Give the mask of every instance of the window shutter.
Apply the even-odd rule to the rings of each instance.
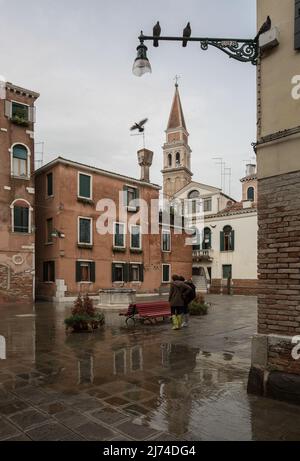
[[[128,205],[128,188],[129,187],[125,186],[123,188],[123,196],[124,206],[127,207]]]
[[[11,118],[12,110],[12,105],[11,101],[5,100],[5,116],[9,118]]]
[[[55,261],[51,261],[51,271],[52,279],[51,281],[55,282],[56,277],[55,276]]]
[[[46,282],[47,280],[47,264],[45,261],[43,264],[43,281]]]
[[[295,50],[300,50],[300,0],[295,0],[295,37],[294,35],[295,43]]]
[[[81,269],[80,271],[81,265],[79,261],[76,261],[76,280],[77,284],[79,282],[81,282]]]
[[[132,282],[133,281],[133,277],[132,264],[129,264],[129,282]]]
[[[112,282],[115,282],[116,280],[115,268],[115,264],[113,262],[112,265]]]
[[[222,232],[224,231],[220,232],[220,251],[224,251],[225,250],[224,245],[224,232]]]
[[[124,275],[124,282],[126,283],[130,281],[130,266],[129,264],[125,264],[123,265]]]
[[[90,266],[91,282],[95,283],[96,279],[96,271],[95,262],[91,262],[90,265]]]
[[[36,121],[36,108],[33,106],[32,106],[28,108],[28,121],[32,123],[35,123]]]
[[[139,205],[140,192],[138,188],[137,187],[135,196],[136,202],[136,211],[138,212],[140,208]]]
[[[144,282],[144,266],[145,265],[141,264],[139,266],[139,272],[140,272],[139,276],[140,282]]]
[[[235,232],[233,229],[231,232],[231,250],[234,251],[235,249]]]

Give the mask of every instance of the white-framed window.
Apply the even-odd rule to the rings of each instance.
[[[32,229],[31,228],[31,220],[33,208],[31,207],[30,203],[25,200],[21,199],[16,199],[10,206],[11,210],[12,232],[15,233],[31,233]]]
[[[113,245],[116,248],[124,248],[126,247],[125,236],[125,224],[120,222],[115,222],[114,225]]]
[[[142,243],[141,226],[139,225],[131,225],[130,230],[130,248],[134,250],[141,250],[142,248]]]
[[[132,282],[143,282],[144,280],[144,265],[141,263],[130,263],[129,266],[129,281]]]
[[[123,188],[124,198],[124,205],[127,209],[127,211],[129,211],[136,212],[138,208],[139,190],[138,188],[133,186],[127,185],[126,184]]]
[[[93,220],[92,218],[84,217],[78,217],[78,243],[81,244],[92,245],[93,243]]]
[[[204,212],[208,212],[212,211],[212,198],[205,198],[203,201],[203,206]]]
[[[11,175],[14,177],[24,179],[30,179],[30,152],[27,146],[23,144],[16,143],[10,148],[11,154]]]
[[[170,283],[171,279],[171,265],[169,264],[163,264],[162,267],[162,283]]]
[[[163,229],[162,232],[162,239],[161,243],[162,251],[165,252],[171,252],[171,234],[170,230]]]
[[[93,179],[92,175],[86,173],[80,172],[78,172],[78,197],[81,198],[89,200],[93,199],[92,198],[92,189]]]

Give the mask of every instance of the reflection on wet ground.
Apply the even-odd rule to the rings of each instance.
[[[207,317],[192,318],[189,328],[179,331],[172,331],[168,322],[127,328],[117,314],[108,314],[105,328],[92,334],[77,334],[66,336],[63,321],[71,307],[44,303],[33,306],[1,306],[0,335],[5,338],[6,350],[0,340],[0,440],[223,440],[300,440],[300,407],[247,395],[246,387],[250,361],[250,341],[256,327],[256,299],[251,297],[209,296],[212,307]]]

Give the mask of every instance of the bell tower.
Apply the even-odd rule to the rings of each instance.
[[[189,134],[186,128],[178,87],[178,83],[176,81],[175,88],[175,94],[173,100],[171,111],[166,132],[166,142],[163,147],[163,153],[164,163],[162,172],[163,176],[163,191],[165,199],[172,199],[174,194],[190,182],[193,175],[191,171],[191,150],[188,144],[188,140]]]

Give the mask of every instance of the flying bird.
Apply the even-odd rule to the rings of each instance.
[[[138,123],[135,123],[130,129],[131,131],[138,130],[140,134],[141,133],[144,133],[145,129],[144,125],[145,125],[148,120],[147,118],[142,120]]]
[[[185,37],[189,38],[191,35],[191,29],[190,22],[188,22],[187,26],[184,28],[183,33],[183,37]],[[184,47],[188,46],[187,45],[187,40],[183,40],[182,45]]]
[[[155,37],[159,37],[161,33],[161,28],[158,20],[156,24],[153,28],[153,36]],[[159,41],[158,39],[154,39],[153,44],[154,47],[158,47],[159,45]]]
[[[267,19],[261,27],[258,33],[255,38],[255,41],[264,33],[270,30],[272,25],[272,22],[270,16],[268,16]]]

